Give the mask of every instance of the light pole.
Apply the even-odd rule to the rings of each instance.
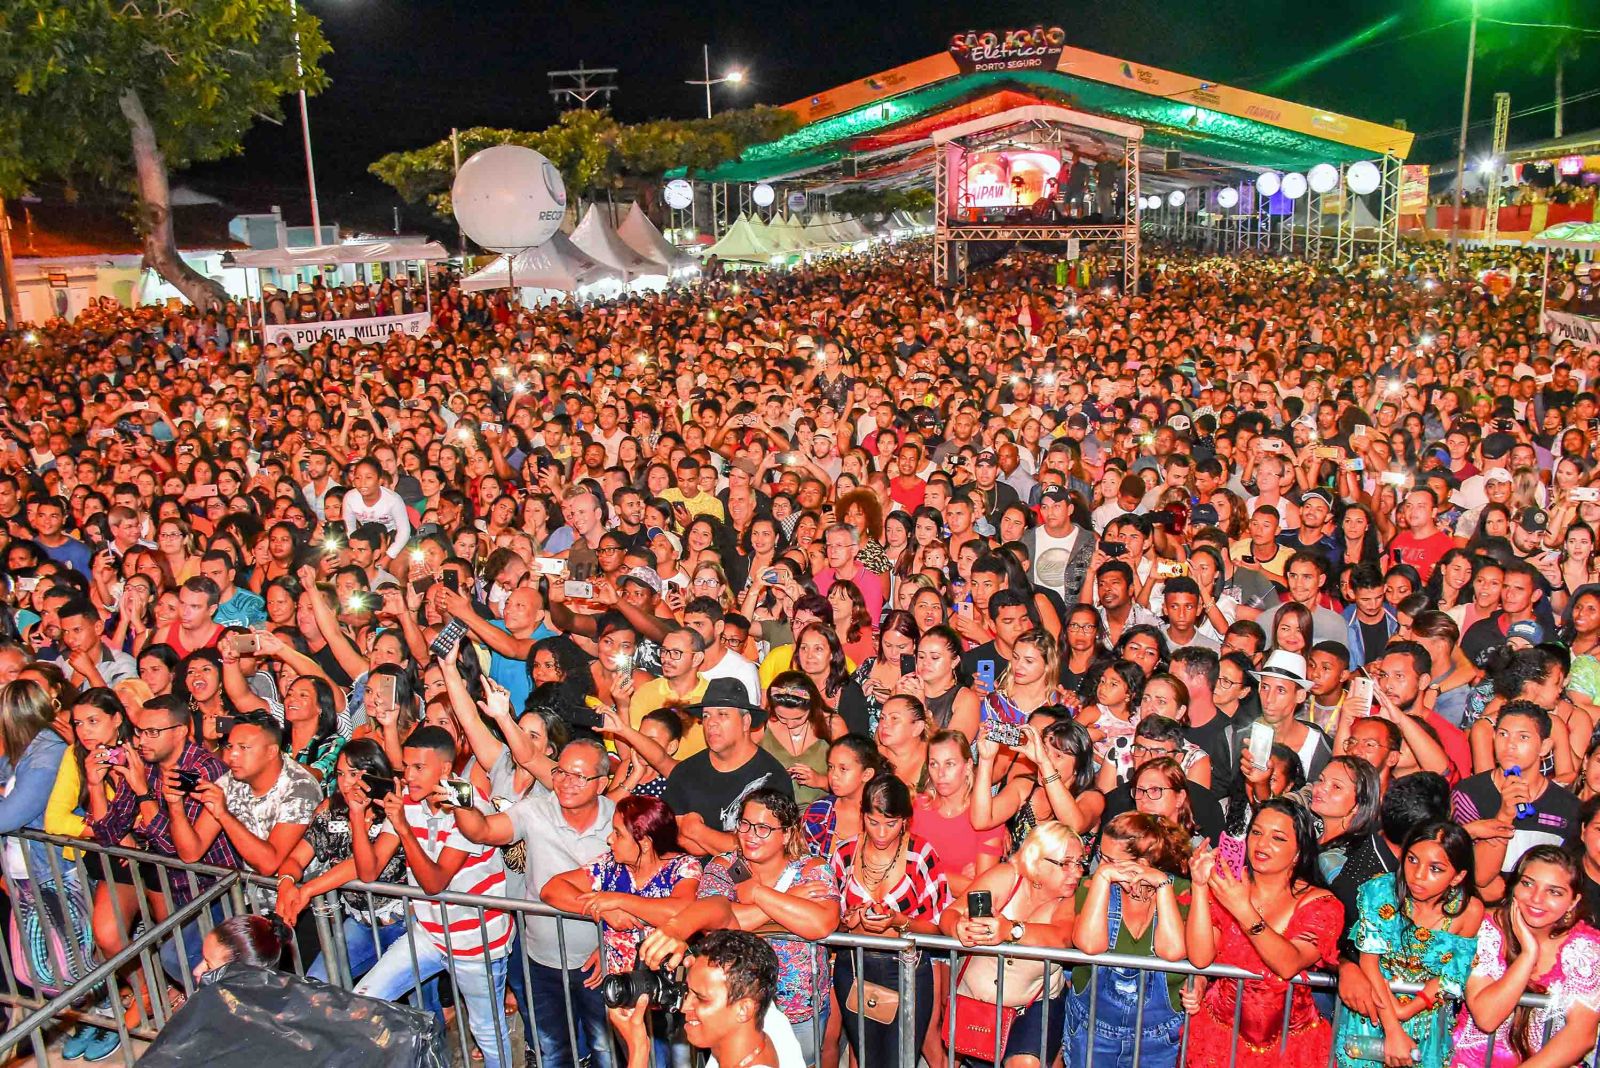
[[[302,85],[298,93],[300,114],[302,123],[303,145],[309,193],[311,218],[314,235],[313,244],[320,245],[322,241],[319,204],[309,123],[307,95]],[[303,78],[303,68],[299,33],[297,27],[294,34],[296,68],[297,76]],[[290,0],[291,16],[297,20],[298,10],[298,0]]]
[[[713,114],[712,108],[711,87],[722,83],[741,84],[745,76],[744,71],[736,69],[721,78],[712,79],[709,72],[709,44],[703,46],[704,78],[700,80],[687,80],[686,84],[703,86],[705,91],[706,107],[706,118],[711,118]]]
[[[1449,276],[1454,279],[1458,264],[1460,220],[1462,205],[1470,106],[1470,97],[1474,64],[1476,35],[1479,13],[1478,0],[1471,0],[1471,11],[1458,148],[1457,170],[1454,188],[1452,222],[1450,231]]]

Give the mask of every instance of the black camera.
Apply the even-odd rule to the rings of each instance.
[[[670,1012],[678,1011],[687,991],[681,972],[651,969],[637,964],[631,972],[607,974],[600,984],[600,992],[605,1005],[609,1008],[633,1007],[641,996],[647,996],[650,1006]]]

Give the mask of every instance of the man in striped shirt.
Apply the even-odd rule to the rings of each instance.
[[[356,987],[357,993],[396,1001],[416,984],[444,971],[450,974],[486,1068],[509,1066],[511,1045],[503,1015],[507,962],[512,940],[511,919],[507,912],[433,900],[443,893],[505,898],[505,869],[498,849],[476,845],[463,836],[457,825],[455,799],[447,782],[456,754],[455,741],[442,727],[422,726],[407,736],[402,751],[403,788],[383,798],[388,822],[370,847],[360,834],[353,843],[357,875],[363,881],[374,881],[403,844],[410,883],[431,897],[411,900],[410,910],[411,936],[396,941]],[[479,796],[473,802],[488,809],[488,800]]]

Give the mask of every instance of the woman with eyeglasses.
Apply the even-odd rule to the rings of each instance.
[[[1188,835],[1191,848],[1196,848],[1206,841],[1205,836],[1200,833],[1187,788],[1187,778],[1180,764],[1172,757],[1162,756],[1146,761],[1135,770],[1130,785],[1130,793],[1134,803],[1134,811],[1163,818],[1177,825]]]
[[[1163,816],[1127,811],[1107,822],[1101,836],[1098,866],[1086,884],[1078,889],[1073,944],[1082,952],[1181,961],[1186,955],[1185,928],[1189,887],[1185,875],[1191,852],[1189,833]],[[1176,1065],[1184,1019],[1180,995],[1185,979],[1177,973],[1148,972],[1141,987],[1138,970],[1106,966],[1093,970],[1081,965],[1073,970],[1072,989],[1065,1008],[1066,1064],[1071,1068],[1134,1066],[1133,1041],[1140,1041],[1142,1052],[1137,1068],[1172,1068]]]
[[[828,725],[827,709],[810,678],[802,672],[790,670],[779,674],[769,686],[767,697],[769,715],[760,745],[786,768],[792,781],[795,800],[803,808],[822,797],[828,785]]]
[[[1103,629],[1098,610],[1091,604],[1077,604],[1069,610],[1063,630],[1059,670],[1061,685],[1079,696],[1080,700],[1093,695],[1087,688],[1097,662],[1109,658],[1109,651],[1103,643]]]
[[[909,788],[898,778],[891,776],[868,783],[862,801],[862,835],[840,845],[831,861],[840,884],[842,916],[841,928],[850,933],[874,935],[937,934],[936,919],[951,904],[948,886],[938,871],[940,861],[933,847],[909,828],[914,811]],[[898,988],[900,962],[895,952],[867,951],[861,954],[861,974],[857,975],[856,954],[846,952],[837,956],[833,988],[844,1012],[843,1031],[859,1065],[892,1065],[901,1063],[898,1012],[886,1012],[885,1000]],[[918,1044],[927,1033],[934,1009],[932,958],[920,954],[914,966],[915,1001],[912,1034]]]
[[[729,927],[752,932],[779,930],[768,942],[778,959],[778,981],[773,1001],[792,1026],[806,1065],[816,1065],[830,1024],[826,961],[816,943],[837,931],[840,921],[838,868],[809,852],[802,830],[800,808],[783,792],[764,787],[752,791],[743,801],[735,829],[736,851],[715,857],[704,865],[696,902],[673,918],[673,930],[685,939],[702,930]],[[674,949],[680,952],[687,948],[680,942]]]
[[[1080,892],[1084,853],[1081,839],[1061,823],[1045,822],[1032,829],[1013,858],[981,875],[940,916],[940,930],[969,947],[1019,945],[1070,949],[1079,915],[1075,899]],[[1002,1064],[1009,1068],[1032,1068],[1053,1063],[1061,1047],[1066,985],[1062,968],[1018,957],[1000,957],[976,954],[963,959],[956,968],[956,1051],[972,1061]],[[993,1029],[997,990],[1001,990],[1001,1007],[1017,1010],[999,1058],[982,1052],[983,1042],[973,1034],[963,1039],[971,1024]],[[969,913],[975,895],[988,895],[990,916],[976,917]],[[999,982],[1004,967],[1003,991]]]
[[[1213,701],[1219,711],[1234,723],[1243,723],[1259,717],[1260,709],[1254,673],[1254,666],[1247,655],[1237,652],[1224,654],[1219,662],[1218,675],[1213,691]]]

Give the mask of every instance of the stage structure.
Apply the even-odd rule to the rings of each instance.
[[[940,130],[932,134],[935,211],[933,272],[936,285],[963,282],[969,242],[1070,241],[1115,245],[1121,254],[1125,288],[1134,292],[1139,274],[1140,127],[1056,106],[1034,105],[1009,110]],[[1112,161],[1121,180],[1111,195],[1097,197],[1094,206],[1109,202],[1113,210],[1069,213],[1061,207],[1077,167]]]
[[[1128,287],[1137,284],[1140,241],[1154,237],[1220,252],[1244,251],[1346,262],[1367,258],[1391,265],[1397,254],[1403,164],[1415,135],[1401,129],[1071,46],[1058,25],[955,33],[942,52],[822,91],[784,106],[801,121],[798,130],[714,166],[668,174],[706,188],[717,234],[736,218],[746,194],[725,189],[762,183],[805,194],[809,215],[839,192],[935,191],[934,274],[941,283],[959,283],[972,242],[1050,242],[1065,239],[1069,249],[1116,246]],[[1058,183],[1052,191],[1037,184],[1051,166]],[[983,191],[974,194],[972,168]]]

